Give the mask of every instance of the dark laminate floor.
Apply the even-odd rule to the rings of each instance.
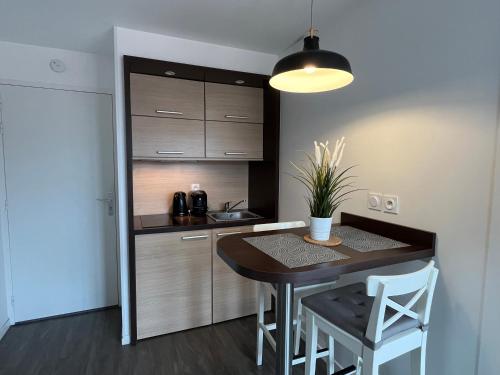
[[[142,341],[135,346],[120,346],[120,309],[102,311],[11,327],[0,343],[0,375],[14,374],[18,375],[37,374],[97,374],[101,375],[114,374],[170,374],[274,374],[274,354],[267,343],[264,354],[264,365],[260,368],[255,365],[255,331],[256,317],[252,316],[215,325],[163,336]],[[318,361],[317,373],[325,373],[324,361]],[[294,375],[303,374],[304,366],[294,366]]]

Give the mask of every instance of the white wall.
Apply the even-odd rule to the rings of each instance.
[[[7,289],[6,280],[5,263],[3,251],[2,240],[2,234],[0,230],[0,340],[6,332],[10,324],[8,313],[7,304]]]
[[[130,343],[129,291],[128,266],[128,253],[126,203],[126,171],[124,102],[123,79],[123,56],[128,55],[218,68],[264,74],[269,74],[277,59],[275,55],[223,46],[122,28],[115,26],[114,33],[115,100],[116,120],[117,165],[118,169],[118,202],[119,224],[121,290],[122,318],[122,344]]]
[[[5,84],[27,85],[41,87],[47,87],[106,93],[112,93],[114,80],[113,71],[113,62],[111,56],[102,56],[74,51],[43,47],[0,41],[0,83]],[[3,249],[0,249],[0,336],[2,336],[7,315],[12,316],[11,306],[8,302],[10,298],[12,288],[10,274],[10,261],[8,251],[8,241],[6,237],[7,227],[6,219],[2,216],[1,225],[2,229],[0,235],[3,235]],[[67,69],[64,73],[56,73],[50,70],[49,65],[50,60],[56,58],[65,62]],[[0,186],[4,186],[3,177],[3,162],[0,167]],[[0,188],[0,202],[5,199],[5,190]]]
[[[95,91],[107,93],[112,93],[113,87],[113,66],[112,57],[74,51],[43,47],[0,41],[0,79],[1,83],[27,84],[38,86],[47,86],[80,90]],[[62,73],[55,73],[49,67],[50,59],[61,59],[66,65],[66,71]]]
[[[280,219],[288,220],[307,219],[306,203],[289,203],[299,201],[305,191],[284,172],[292,172],[287,161],[302,159],[300,150],[311,150],[313,139],[334,141],[338,137],[347,136],[347,145],[344,166],[358,163],[359,186],[374,191],[399,194],[401,201],[401,215],[395,216],[369,211],[366,207],[366,192],[359,193],[341,208],[345,211],[433,231],[438,234],[437,261],[441,271],[434,300],[428,348],[428,374],[475,374],[480,323],[492,175],[497,118],[500,48],[497,42],[499,5],[498,1],[441,0],[399,1],[380,0],[375,2],[358,2],[332,18],[331,24],[319,24],[322,48],[333,49],[345,54],[351,61],[356,79],[350,87],[330,93],[311,95],[282,94]],[[382,374],[409,374],[408,356],[383,367]],[[380,272],[395,272],[420,265],[414,264],[386,269]],[[358,274],[349,278],[363,278],[365,274]]]
[[[489,233],[488,251],[486,265],[486,270],[485,289],[483,299],[483,313],[479,357],[479,369],[478,374],[483,375],[495,374],[500,367],[500,356],[497,354],[500,347],[500,324],[499,320],[500,314],[500,299],[498,298],[500,281],[500,274],[498,271],[500,268],[500,163],[500,132],[497,127],[497,143],[494,182],[492,194],[491,219]],[[499,116],[500,114],[500,105],[499,107]],[[500,126],[500,117],[498,126]]]

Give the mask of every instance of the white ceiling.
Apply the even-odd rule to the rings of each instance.
[[[58,0],[0,0],[0,40],[90,52],[101,53],[112,52],[112,25],[175,36],[270,53],[279,54],[289,47],[308,28],[310,0]],[[323,23],[328,23],[333,15],[339,8],[339,0],[315,0],[315,22],[320,28]]]

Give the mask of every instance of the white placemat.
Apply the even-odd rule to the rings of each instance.
[[[336,261],[351,258],[339,252],[334,249],[305,242],[302,237],[291,233],[284,233],[271,235],[244,238],[244,240],[261,251],[283,264],[289,268],[296,268],[320,263]]]
[[[342,245],[346,246],[360,252],[367,252],[388,249],[400,248],[409,246],[408,244],[372,233],[348,226],[332,226],[332,233],[343,240]]]

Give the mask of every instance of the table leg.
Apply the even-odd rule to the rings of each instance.
[[[289,283],[277,285],[277,307],[276,330],[276,375],[292,375],[292,364],[293,354],[292,350],[293,346],[293,292],[293,284]]]

